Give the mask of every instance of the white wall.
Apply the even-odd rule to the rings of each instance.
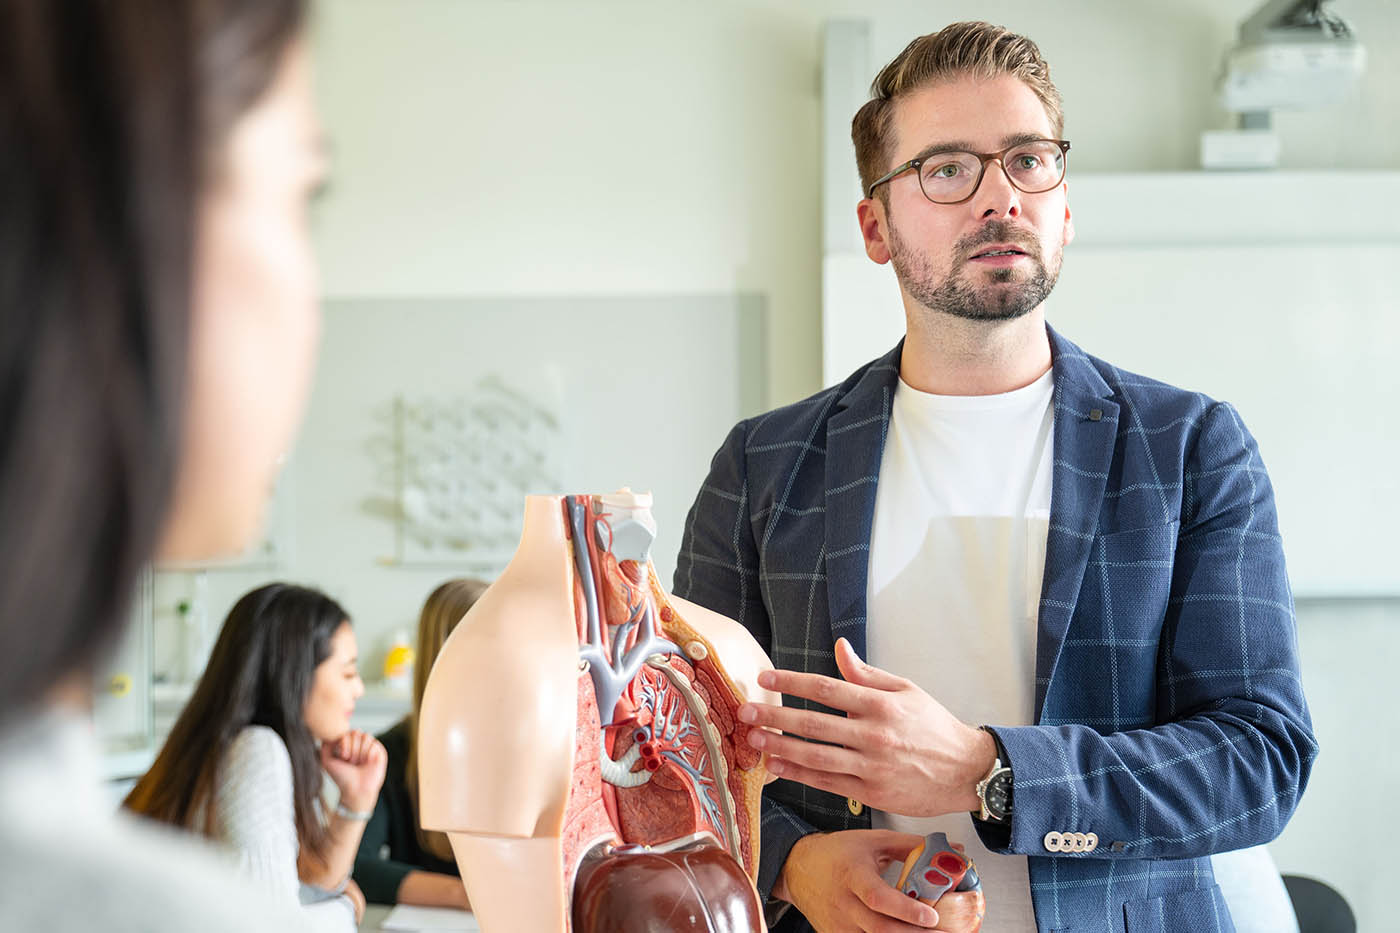
[[[1392,873],[1396,863],[1393,842],[1400,833],[1400,753],[1393,738],[1400,733],[1396,680],[1400,667],[1400,607],[1395,600],[1332,601],[1301,601],[1297,607],[1304,686],[1321,749],[1310,784],[1290,825],[1270,848],[1281,870],[1325,880],[1342,891],[1356,912],[1360,931],[1391,930],[1397,925]]]
[[[811,390],[817,377],[818,115],[816,17],[800,5],[783,12],[749,4],[487,2],[339,0],[322,6],[317,44],[321,108],[334,148],[334,182],[321,219],[325,288],[330,296],[757,292],[766,295],[780,343],[770,354],[770,396],[777,402]]]
[[[1211,97],[1222,55],[1257,0],[1066,0],[1054,4],[985,0],[973,6],[912,0],[733,0],[692,4],[631,0],[332,0],[321,6],[317,37],[321,108],[335,149],[334,187],[321,218],[325,285],[330,295],[753,291],[769,296],[775,339],[770,349],[769,399],[776,405],[819,387],[820,30],[829,16],[870,19],[875,68],[915,36],[967,15],[1003,22],[1038,39],[1065,99],[1074,171],[1184,170],[1196,167],[1199,132],[1229,125]],[[1384,0],[1338,2],[1370,49],[1370,67],[1353,100],[1326,113],[1279,115],[1284,167],[1399,168],[1400,4]]]

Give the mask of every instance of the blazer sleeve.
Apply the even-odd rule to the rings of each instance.
[[[747,421],[733,428],[712,460],[710,470],[687,517],[672,590],[678,596],[736,620],[750,632],[763,650],[771,655],[772,638],[771,621],[761,596],[759,559],[750,524],[750,499],[745,460]],[[790,808],[771,800],[765,792],[760,809],[760,855],[756,885],[770,918],[784,903],[772,900],[771,892],[791,848],[802,837],[817,830]]]
[[[996,851],[1048,856],[1046,836],[1051,831],[1093,833],[1100,839],[1095,851],[1066,858],[1189,858],[1264,843],[1281,832],[1301,796],[1318,749],[1301,686],[1295,617],[1276,518],[1274,495],[1255,442],[1231,405],[1217,402],[1203,414],[1197,437],[1186,459],[1181,523],[1171,570],[1171,590],[1160,638],[1156,696],[1157,726],[1106,734],[1081,724],[995,728],[1013,768],[1013,815],[1009,829],[972,820],[985,844]]]

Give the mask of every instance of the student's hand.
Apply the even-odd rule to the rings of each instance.
[[[320,754],[321,764],[339,789],[341,802],[350,810],[365,812],[373,810],[385,775],[387,760],[387,754],[382,744],[372,736],[360,730],[352,730],[338,739],[322,743]]]
[[[763,686],[846,712],[846,716],[759,703],[746,703],[739,709],[740,720],[782,731],[782,736],[762,728],[749,731],[749,744],[769,754],[767,769],[776,775],[852,799],[886,812],[921,817],[978,810],[980,804],[974,788],[995,762],[996,748],[992,735],[961,722],[940,703],[910,681],[864,663],[843,637],[836,645],[836,660],[844,679],[784,670],[766,671],[758,676]]]
[[[354,910],[355,921],[357,925],[361,923],[366,909],[366,899],[362,891],[353,880],[348,880],[343,894],[349,898]]]

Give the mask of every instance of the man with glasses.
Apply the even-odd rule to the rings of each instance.
[[[960,23],[916,40],[881,72],[852,129],[865,195],[856,210],[869,258],[894,266],[908,327],[902,344],[827,391],[736,426],[717,453],[686,524],[673,591],[742,622],[779,667],[766,684],[787,695],[785,707],[745,704],[740,717],[782,731],[752,733],[780,779],[765,792],[759,884],[779,931],[931,928],[936,911],[884,883],[878,873],[931,830],[965,839],[987,892],[988,930],[1233,930],[1228,909],[1213,882],[1209,855],[1273,839],[1296,807],[1317,750],[1299,679],[1295,627],[1271,488],[1254,441],[1231,406],[1123,371],[1088,355],[1046,325],[1044,310],[1072,235],[1060,99],[1034,42],[985,23]],[[960,929],[966,894],[938,902],[944,929]]]

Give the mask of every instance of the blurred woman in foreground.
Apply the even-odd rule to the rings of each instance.
[[[253,538],[280,460],[292,441],[307,396],[319,326],[315,270],[305,210],[324,173],[304,39],[305,5],[291,0],[121,0],[8,0],[0,5],[0,431],[0,818],[0,897],[7,925],[17,929],[194,930],[294,929],[301,919],[275,909],[200,846],[113,816],[100,791],[90,713],[91,677],[124,628],[138,573],[150,559],[197,560],[239,551]]]

